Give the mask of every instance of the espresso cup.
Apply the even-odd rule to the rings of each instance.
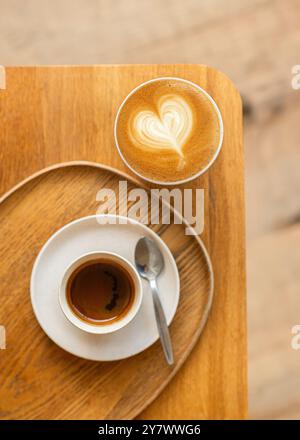
[[[141,279],[135,267],[127,260],[121,256],[114,253],[101,251],[85,254],[73,261],[66,270],[62,278],[59,288],[59,303],[66,318],[74,325],[78,328],[86,332],[96,334],[106,334],[114,332],[122,328],[130,322],[136,315],[141,305],[143,292]],[[97,306],[102,313],[110,314],[117,305],[122,295],[123,288],[123,296],[128,295],[128,304],[125,304],[119,315],[112,318],[99,319],[95,316],[91,317],[85,310],[90,309],[97,313]],[[112,291],[109,295],[112,298],[105,298],[102,311],[102,304],[99,306],[99,298],[94,298],[99,277],[100,277],[99,290],[99,295],[106,295],[105,286],[109,285]]]
[[[115,144],[122,159],[131,171],[141,178],[152,183],[163,185],[171,185],[182,184],[198,177],[207,171],[216,159],[221,149],[223,138],[223,123],[221,113],[214,99],[200,86],[186,79],[174,77],[160,77],[142,83],[129,93],[122,102],[117,112],[114,127]]]

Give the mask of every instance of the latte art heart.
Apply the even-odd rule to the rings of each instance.
[[[185,100],[179,96],[173,94],[162,96],[158,102],[157,109],[157,114],[150,110],[142,110],[135,115],[130,131],[131,138],[134,143],[142,144],[145,147],[156,149],[174,149],[180,157],[184,157],[182,149],[190,134],[193,126],[193,116],[191,108]]]
[[[151,182],[170,185],[191,180],[208,169],[215,159],[221,146],[223,133],[223,128],[221,116],[215,103],[208,93],[197,85],[180,78],[168,77],[164,78],[156,78],[141,84],[128,95],[122,103],[117,114],[114,128],[116,145],[122,158],[129,168],[139,176]]]

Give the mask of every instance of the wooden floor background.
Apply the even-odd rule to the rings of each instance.
[[[54,0],[50,1],[30,0],[0,0],[0,65],[54,64],[147,63],[196,63],[207,64],[222,70],[235,82],[244,99],[245,127],[248,264],[249,383],[249,416],[255,418],[300,418],[300,352],[291,349],[291,326],[300,323],[300,171],[300,92],[291,88],[292,66],[300,63],[300,0],[128,0]]]

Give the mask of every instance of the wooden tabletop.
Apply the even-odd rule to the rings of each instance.
[[[240,97],[230,80],[221,73],[201,65],[110,65],[105,66],[59,67],[12,67],[6,69],[6,88],[0,91],[0,154],[1,159],[0,190],[2,194],[31,174],[51,164],[73,160],[87,160],[103,163],[128,172],[116,151],[113,138],[113,124],[116,110],[128,92],[143,81],[160,76],[178,76],[195,82],[208,91],[216,101],[222,113],[225,133],[223,146],[220,156],[208,173],[187,186],[205,188],[205,228],[202,237],[211,257],[215,274],[215,296],[211,315],[201,338],[183,367],[163,392],[139,417],[148,419],[159,418],[171,419],[190,418],[245,418],[247,414],[247,376],[246,335],[244,204],[244,183],[242,137],[242,117]]]

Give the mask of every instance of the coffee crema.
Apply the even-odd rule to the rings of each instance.
[[[126,99],[119,113],[116,128],[116,137],[119,148],[127,163],[139,174],[151,180],[162,182],[174,182],[187,179],[197,174],[202,170],[212,161],[220,144],[221,130],[220,123],[217,111],[209,97],[192,83],[173,78],[175,79],[160,79],[147,83],[139,88]]]
[[[81,264],[71,275],[67,283],[66,293],[69,306],[75,315],[89,324],[100,325],[110,324],[124,317],[133,304],[135,292],[133,279],[126,269],[122,265],[110,260],[101,259],[97,259]]]

